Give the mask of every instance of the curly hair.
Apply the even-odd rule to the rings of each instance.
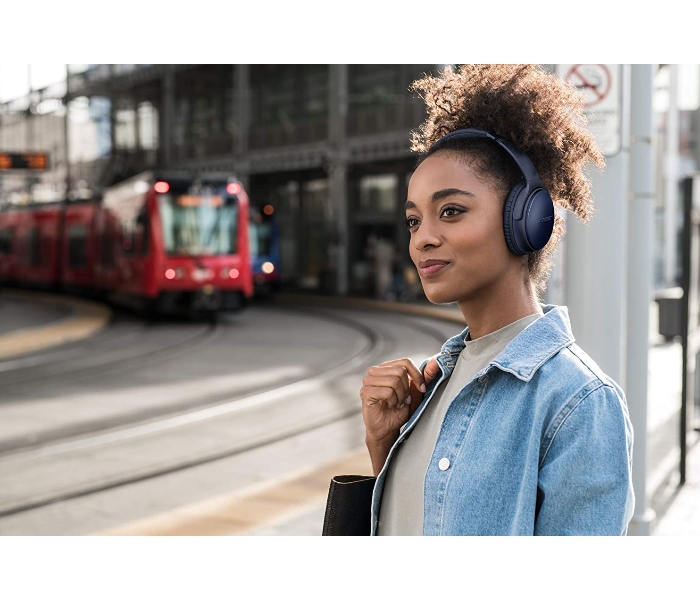
[[[594,210],[589,180],[583,171],[589,161],[602,170],[606,164],[592,134],[586,128],[587,120],[583,110],[585,98],[575,87],[558,76],[549,73],[540,65],[485,64],[481,65],[459,65],[455,71],[448,65],[437,78],[427,74],[409,85],[409,91],[416,91],[427,105],[427,118],[418,130],[412,131],[411,150],[420,153],[418,164],[425,160],[433,143],[448,133],[461,128],[476,128],[488,130],[511,141],[529,157],[556,205],[571,211],[584,223],[589,222]],[[442,147],[438,152],[453,152],[471,166],[479,177],[505,198],[512,186],[523,177],[507,151],[488,139],[459,139]],[[528,269],[531,284],[541,303],[551,270],[554,251],[564,232],[564,219],[555,212],[555,222],[551,238],[545,247],[528,255]]]

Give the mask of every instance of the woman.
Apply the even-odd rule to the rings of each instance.
[[[423,91],[429,118],[414,135],[412,149],[423,154],[410,181],[406,206],[406,225],[410,233],[410,255],[419,273],[426,297],[435,304],[458,303],[468,327],[445,343],[440,352],[417,367],[408,357],[370,368],[360,389],[368,448],[376,480],[372,504],[372,535],[625,535],[635,505],[631,479],[633,432],[623,391],[574,341],[566,307],[541,303],[554,251],[564,229],[561,216],[543,216],[534,226],[547,235],[534,246],[512,230],[513,192],[521,191],[528,163],[549,193],[541,206],[558,204],[588,223],[592,210],[590,183],[581,170],[589,160],[602,168],[605,162],[585,124],[582,98],[573,87],[535,65],[463,65],[455,73],[448,67],[440,78],[425,76],[410,88]],[[473,137],[472,129],[491,132],[485,137]]]

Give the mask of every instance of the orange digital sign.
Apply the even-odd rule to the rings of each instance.
[[[178,197],[178,202],[179,206],[192,207],[203,205],[208,205],[218,207],[222,205],[222,198],[220,195],[206,196],[201,196],[183,195]]]
[[[27,170],[46,170],[48,163],[48,154],[35,152],[15,153],[10,153],[0,152],[0,170],[20,169]]]

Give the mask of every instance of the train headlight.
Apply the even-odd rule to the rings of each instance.
[[[274,265],[270,262],[264,262],[262,265],[262,271],[266,274],[272,274],[275,268]]]
[[[168,268],[165,272],[165,278],[169,280],[180,279],[185,275],[185,270],[181,268],[172,269],[174,268]]]
[[[239,277],[239,273],[240,274],[238,269],[233,268],[228,271],[228,275],[230,278],[235,279]]]

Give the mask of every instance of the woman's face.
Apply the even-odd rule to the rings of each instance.
[[[489,288],[509,275],[509,271],[517,272],[522,266],[523,257],[517,257],[508,250],[503,231],[503,207],[505,198],[477,177],[469,166],[449,152],[440,151],[424,160],[412,175],[408,188],[408,199],[405,212],[410,234],[410,255],[418,270],[426,296],[431,303],[441,304],[476,298],[482,293],[488,294]],[[445,266],[424,266],[424,261],[441,261]]]

